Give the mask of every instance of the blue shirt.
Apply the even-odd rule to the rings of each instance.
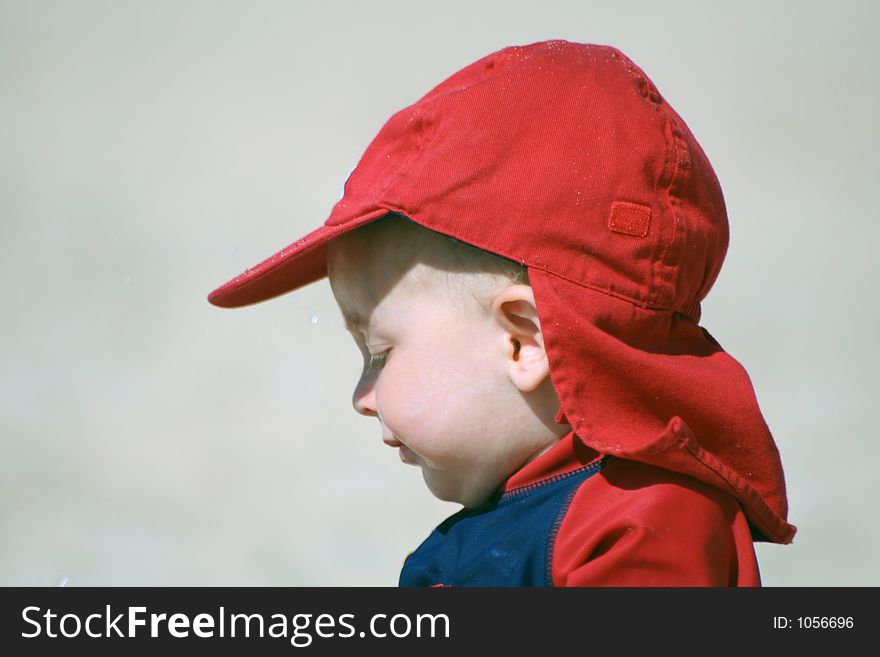
[[[552,586],[551,566],[556,533],[578,488],[590,477],[602,469],[608,461],[607,457],[582,467],[504,492],[475,509],[464,509],[445,520],[431,534],[405,561],[399,580],[400,587],[433,586]]]

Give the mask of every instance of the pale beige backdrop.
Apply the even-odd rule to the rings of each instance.
[[[20,0],[0,2],[0,354],[0,585],[75,585],[395,585],[403,557],[454,507],[432,500],[415,471],[382,444],[376,424],[355,414],[348,402],[361,360],[342,327],[326,281],[266,304],[238,311],[219,311],[204,300],[210,289],[322,223],[340,193],[344,179],[384,120],[460,67],[503,46],[554,38],[617,45],[645,69],[704,145],[725,190],[733,230],[728,260],[705,306],[703,323],[748,370],[784,458],[797,537],[793,546],[758,548],[768,585],[878,585],[878,395],[878,128],[880,89],[877,2],[552,2],[251,2]]]

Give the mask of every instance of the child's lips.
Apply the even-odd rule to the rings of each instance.
[[[400,460],[404,463],[408,464],[412,464],[416,463],[416,455],[413,451],[400,441],[392,437],[383,437],[383,442],[390,447],[394,448],[398,448]]]

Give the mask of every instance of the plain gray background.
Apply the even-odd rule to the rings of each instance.
[[[382,444],[376,422],[357,416],[348,403],[361,359],[343,328],[326,280],[269,303],[237,311],[217,310],[205,301],[208,291],[324,222],[350,170],[387,117],[463,66],[501,47],[553,38],[615,45],[637,61],[689,125],[708,154],[725,191],[731,223],[729,258],[704,306],[703,323],[747,369],[784,459],[797,538],[792,546],[758,546],[767,585],[878,585],[878,408],[877,293],[878,72],[876,2],[356,2],[30,1],[0,2],[0,332],[0,585],[53,585],[68,577],[70,585],[395,585],[402,560],[454,506],[434,501],[413,469]]]

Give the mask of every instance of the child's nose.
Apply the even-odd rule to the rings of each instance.
[[[359,381],[355,388],[352,399],[352,403],[355,410],[360,414],[367,416],[377,416],[375,396],[375,386],[374,388],[372,377],[362,377]]]

